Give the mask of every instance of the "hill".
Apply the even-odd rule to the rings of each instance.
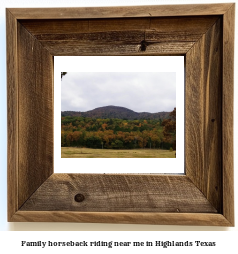
[[[99,118],[103,119],[110,118],[114,118],[131,120],[148,119],[152,120],[153,119],[160,119],[162,120],[168,118],[170,112],[160,112],[156,113],[142,112],[139,113],[124,107],[116,106],[105,106],[103,107],[99,107],[85,112],[75,111],[63,111],[61,112],[61,116],[65,117],[66,116],[78,116],[82,117]]]

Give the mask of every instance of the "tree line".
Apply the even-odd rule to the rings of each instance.
[[[176,107],[170,114],[170,118],[164,120],[160,119],[146,120],[132,120],[112,118],[105,119],[85,117],[75,117],[67,116],[61,118],[61,147],[70,147],[74,146],[91,148],[114,149],[152,148],[172,149],[176,151]]]

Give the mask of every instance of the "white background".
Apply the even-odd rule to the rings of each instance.
[[[7,173],[6,152],[7,142],[6,119],[6,58],[5,25],[5,7],[65,7],[96,6],[120,6],[131,5],[177,4],[208,3],[237,2],[228,0],[216,1],[211,0],[207,1],[170,1],[160,0],[156,1],[134,0],[108,1],[104,0],[94,1],[87,0],[83,1],[69,0],[59,0],[55,1],[49,0],[37,0],[33,1],[27,0],[2,0],[0,7],[0,74],[1,81],[0,86],[0,117],[0,167],[1,171],[0,182],[0,229],[3,231],[26,231],[24,232],[0,232],[0,248],[6,253],[11,253],[11,251],[16,251],[20,253],[40,252],[40,249],[32,248],[27,250],[20,247],[20,240],[36,241],[41,240],[50,240],[57,237],[57,240],[67,240],[71,237],[81,241],[84,237],[97,239],[95,240],[116,239],[131,239],[136,236],[141,239],[149,238],[154,240],[164,238],[161,240],[180,240],[181,238],[185,241],[190,239],[194,240],[212,241],[215,239],[218,243],[216,251],[226,251],[231,249],[233,254],[237,252],[238,246],[236,245],[238,233],[238,226],[233,228],[215,227],[200,227],[178,226],[140,225],[109,224],[75,223],[7,223],[6,209],[7,203],[6,192],[7,194]],[[235,121],[234,150],[237,155],[238,142],[237,137],[238,110],[237,99],[237,75],[235,72],[235,98],[234,102],[235,112],[234,117]],[[114,232],[84,232],[60,233],[40,232],[40,231],[56,230],[61,231],[67,230],[76,231],[116,231]],[[213,253],[214,249],[204,247],[197,249],[193,249],[193,253]],[[238,161],[238,157],[235,155],[235,192],[237,201],[237,186],[238,181],[237,177]],[[191,253],[191,249],[172,249],[164,249],[168,253],[182,251],[185,253]],[[237,49],[235,52],[235,69],[237,69]],[[128,232],[118,232],[121,231],[141,231],[136,233]],[[162,252],[163,249],[158,249],[152,253]],[[96,252],[107,250],[97,248]],[[236,39],[238,26],[236,19]],[[238,209],[236,201],[236,218]],[[143,252],[143,248],[136,250]],[[173,231],[171,232],[159,232],[161,231]],[[68,251],[68,249],[62,249],[62,251]],[[80,253],[80,249],[74,253]],[[39,231],[37,232],[26,232],[28,231]],[[186,231],[180,233],[175,231]],[[146,230],[151,232],[141,232]],[[220,231],[218,232],[208,232],[210,231]],[[236,5],[236,14],[238,13]],[[221,231],[232,231],[230,232],[223,232]],[[199,232],[201,231],[209,231],[207,232]]]

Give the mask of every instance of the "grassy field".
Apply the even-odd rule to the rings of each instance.
[[[61,158],[175,158],[175,151],[172,152],[168,150],[156,149],[139,149],[125,150],[103,149],[78,148],[74,147],[61,147]]]

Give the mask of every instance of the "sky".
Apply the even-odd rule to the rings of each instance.
[[[94,109],[98,107],[109,106],[109,105],[125,107],[136,112],[147,112],[154,113],[164,111],[172,111],[176,105],[176,72],[69,72],[62,78],[61,85],[61,111],[81,111],[83,112]]]

